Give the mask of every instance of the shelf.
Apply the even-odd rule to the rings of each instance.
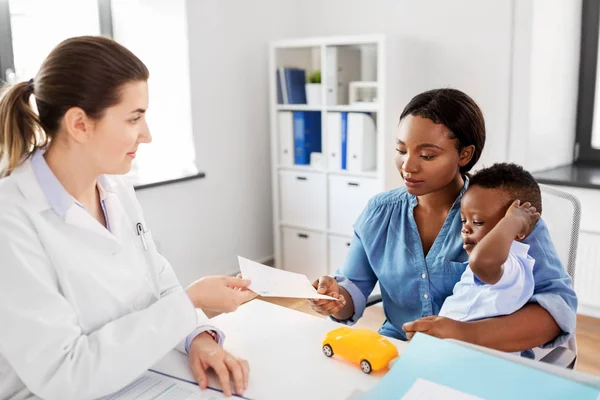
[[[301,48],[319,46],[341,46],[354,45],[377,44],[384,42],[384,35],[380,34],[366,34],[364,35],[342,36],[316,37],[300,39],[286,39],[277,41],[272,43],[272,47],[276,49],[295,48]]]
[[[277,104],[277,111],[320,111],[349,112],[379,112],[380,110],[379,104],[375,104],[371,105],[370,104],[358,105],[331,105],[327,106],[319,105],[293,104]]]
[[[278,170],[288,171],[305,172],[309,172],[320,173],[322,174],[326,172],[326,171],[322,169],[318,169],[314,167],[301,165],[278,165]]]
[[[355,81],[349,83],[358,88],[377,88],[378,86],[378,82],[376,81]]]
[[[323,107],[324,106],[318,105],[296,104],[278,104],[277,106],[277,110],[282,111],[322,111]]]
[[[359,172],[340,170],[328,170],[318,169],[310,166],[296,165],[278,165],[277,168],[280,171],[290,171],[301,172],[303,173],[308,172],[332,175],[337,176],[353,177],[362,178],[371,178],[375,179],[379,177],[377,171]]]
[[[380,108],[379,104],[366,104],[362,105],[334,105],[326,106],[326,111],[349,112],[379,112]]]
[[[389,188],[388,178],[382,165],[393,165],[393,152],[387,151],[386,144],[395,140],[395,127],[387,123],[387,114],[402,108],[400,92],[383,90],[389,86],[386,77],[386,71],[397,71],[401,50],[394,39],[389,39],[384,35],[367,35],[286,39],[271,43],[269,50],[269,106],[270,116],[272,194],[274,230],[273,234],[276,265],[289,267],[312,277],[330,273],[342,263],[353,235],[351,223],[357,219],[372,196]],[[339,142],[327,112],[369,114],[375,122],[375,156],[378,163],[369,165],[373,170],[364,172],[340,170],[340,165],[328,159],[328,154]],[[277,72],[278,67],[300,68],[309,73],[320,68],[322,75],[321,104],[277,104]],[[294,165],[293,118],[289,117],[292,112],[318,112],[321,119],[321,155],[318,162],[311,165]],[[343,86],[333,97],[327,95],[327,85],[335,82]],[[386,56],[387,46],[391,40],[391,56]],[[361,69],[357,72],[353,69],[359,64]],[[307,184],[297,183],[305,178]]]

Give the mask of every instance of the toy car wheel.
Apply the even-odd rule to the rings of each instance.
[[[329,344],[325,344],[322,349],[323,353],[328,357],[332,357],[334,353],[332,348]]]
[[[360,367],[363,372],[367,374],[370,374],[372,370],[371,364],[366,360],[362,360],[360,364]]]

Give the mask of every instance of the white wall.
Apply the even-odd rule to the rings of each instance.
[[[499,161],[515,161],[534,171],[572,163],[578,88],[579,50],[581,15],[581,0],[515,0],[511,1],[443,0],[409,1],[387,0],[302,0],[301,5],[301,19],[311,22],[304,25],[304,34],[310,36],[369,33],[384,33],[399,36],[402,47],[400,51],[412,66],[412,72],[402,77],[396,90],[402,92],[406,102],[414,95],[424,90],[439,87],[453,87],[464,91],[478,102],[486,117],[487,137],[486,145],[479,167]]]
[[[192,120],[199,169],[207,174],[205,179],[138,191],[138,196],[154,236],[161,246],[161,251],[172,264],[181,282],[186,284],[204,275],[234,273],[237,269],[237,254],[258,260],[271,257],[273,253],[271,199],[267,69],[268,65],[268,42],[275,38],[299,36],[295,29],[296,13],[290,3],[277,0],[256,0],[249,2],[230,0],[189,0],[187,4],[192,102]]]
[[[256,260],[267,258],[273,254],[267,85],[268,42],[287,37],[383,33],[399,36],[402,44],[398,50],[405,59],[402,76],[395,87],[385,89],[399,91],[405,103],[418,92],[437,87],[455,87],[471,95],[480,105],[485,115],[488,137],[481,165],[506,160],[510,154],[523,163],[530,161],[521,150],[552,140],[564,150],[560,154],[570,154],[576,92],[576,72],[578,61],[578,12],[582,2],[527,0],[520,1],[440,0],[256,0],[249,2],[230,0],[187,0],[190,50],[193,127],[200,170],[207,173],[207,179],[140,191],[139,196],[155,236],[184,284],[202,275],[235,272],[237,253]],[[563,159],[539,149],[535,152],[544,163],[550,159]],[[535,139],[523,143],[516,140],[533,130]],[[555,117],[556,108],[563,110],[557,124],[547,117]],[[569,93],[567,97],[551,96],[557,90]],[[388,118],[397,119],[400,110]],[[563,58],[570,62],[555,62]],[[546,3],[553,5],[546,11]]]
[[[508,145],[507,158],[514,162],[521,164],[527,161],[528,144],[527,136],[529,132],[530,111],[529,107],[531,94],[530,80],[532,60],[531,61],[532,42],[533,0],[515,1],[513,12],[513,21],[511,69],[512,73],[511,80],[510,126],[507,136]]]
[[[400,0],[302,0],[300,19],[308,22],[302,27],[305,36],[338,35],[372,33],[392,34],[398,37],[402,48],[398,50],[405,59],[403,66],[412,65],[401,78],[399,86],[385,89],[400,91],[405,104],[415,95],[427,89],[443,87],[452,87],[462,90],[474,98],[483,110],[486,120],[488,138],[482,160],[486,164],[505,159],[507,148],[506,136],[509,128],[509,117],[511,30],[512,1],[452,0],[428,0],[424,1]],[[401,112],[400,108],[396,114],[387,117],[397,120]]]
[[[523,165],[529,170],[536,171],[569,164],[573,161],[573,153],[575,137],[579,70],[581,15],[581,0],[520,0],[515,3],[515,23],[511,115],[510,149],[508,155],[510,160]]]
[[[582,1],[578,0],[534,0],[533,29],[533,46],[531,70],[531,91],[533,95],[530,101],[531,113],[529,143],[532,150],[530,157],[534,161],[524,165],[533,170],[541,170],[572,163],[575,137],[578,92]]]

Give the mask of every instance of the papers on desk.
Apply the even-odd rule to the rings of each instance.
[[[151,371],[147,371],[132,383],[118,392],[104,397],[100,400],[195,400],[214,400],[227,398],[220,392],[209,388],[203,391],[196,385]]]
[[[417,379],[415,382],[402,398],[401,400],[436,400],[440,399],[451,400],[482,400],[481,398],[467,394],[458,390],[423,379]]]
[[[421,333],[417,333],[392,368],[382,379],[377,386],[365,394],[361,399],[396,400],[404,395],[409,395],[409,399],[420,398],[439,398],[462,399],[467,395],[493,400],[498,399],[563,399],[598,400],[600,393],[600,389],[551,373],[519,363],[517,359],[513,361],[492,355],[451,341],[438,339]],[[440,391],[454,390],[452,395]],[[418,393],[422,397],[415,397]]]
[[[321,299],[338,300],[330,296],[319,294],[305,275],[282,270],[263,265],[239,256],[238,261],[243,278],[251,280],[250,290],[262,296],[269,297],[282,297],[312,299]]]

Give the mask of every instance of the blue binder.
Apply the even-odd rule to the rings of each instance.
[[[285,104],[285,102],[283,96],[282,88],[281,83],[280,71],[279,68],[276,72],[277,95],[277,103],[280,104]]]
[[[285,81],[287,94],[287,104],[307,104],[306,96],[306,92],[305,88],[306,78],[305,70],[296,68],[284,68]]]
[[[346,171],[347,167],[347,139],[348,127],[347,123],[348,119],[348,112],[342,112],[341,115],[341,169]]]
[[[313,152],[321,152],[321,112],[316,112],[293,112],[294,147],[295,148],[294,159],[294,163],[297,165],[310,165],[310,154]]]

